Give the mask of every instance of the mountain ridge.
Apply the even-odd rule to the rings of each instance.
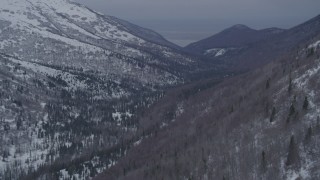
[[[244,33],[239,38],[237,33],[231,33],[231,38],[227,37],[229,33],[222,32],[219,34],[212,36],[213,41],[209,38],[190,45],[185,48],[186,51],[190,51],[203,57],[210,61],[215,62],[219,61],[228,64],[228,67],[235,70],[238,69],[246,71],[253,69],[267,63],[269,60],[285,54],[295,48],[295,44],[302,44],[312,39],[320,30],[319,21],[320,23],[320,17],[317,16],[292,28],[286,30],[282,30],[271,28],[255,31],[257,33]]]
[[[269,28],[258,30],[253,29],[245,25],[239,24],[230,27],[212,36],[191,44],[186,46],[184,49],[187,51],[190,51],[198,54],[202,54],[205,50],[207,50],[215,48],[235,48],[241,46],[243,46],[260,41],[269,37],[275,33],[280,33],[284,31],[286,31],[285,30],[277,28]]]

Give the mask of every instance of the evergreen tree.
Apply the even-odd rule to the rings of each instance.
[[[292,91],[292,81],[291,74],[290,72],[289,81],[288,92],[291,93]]]
[[[269,89],[270,85],[270,79],[268,79],[266,83],[266,89]]]
[[[313,56],[315,52],[314,49],[315,48],[310,48],[312,49],[309,49],[307,57],[309,57]]]
[[[295,142],[294,136],[292,135],[291,137],[289,146],[287,159],[286,164],[288,166],[294,165],[298,165],[299,161],[299,156],[298,149]]]
[[[266,155],[265,151],[262,151],[261,155],[262,155],[261,167],[263,172],[266,170]]]
[[[303,109],[306,110],[308,109],[309,103],[308,99],[309,98],[305,97],[303,105]]]
[[[234,112],[234,108],[232,104],[229,114],[230,112],[230,114]]]
[[[307,131],[305,139],[306,143],[310,142],[312,134],[312,127],[310,126]]]
[[[295,110],[295,108],[293,104],[291,104],[289,112],[289,116],[290,118],[293,114],[294,116]]]
[[[275,106],[274,108],[273,106],[272,111],[270,118],[270,122],[273,122],[276,112]]]

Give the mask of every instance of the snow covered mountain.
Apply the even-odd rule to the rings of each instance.
[[[79,4],[66,0],[0,0],[0,116],[0,153],[1,157],[0,166],[0,179],[16,179],[27,178],[34,179],[39,169],[43,172],[51,167],[61,165],[60,179],[66,170],[62,165],[76,158],[84,159],[86,172],[80,176],[85,179],[96,174],[109,166],[114,161],[100,161],[99,152],[117,146],[124,137],[132,137],[139,125],[139,121],[136,117],[143,109],[149,106],[163,96],[163,89],[184,82],[186,77],[193,73],[198,71],[198,62],[180,52],[179,47],[167,41],[160,35],[150,30],[142,28],[125,21],[93,11]],[[115,153],[114,157],[119,157],[122,153]],[[96,171],[88,171],[89,167]]]
[[[162,173],[170,179],[173,173],[182,178],[191,177],[209,177],[207,167],[216,165],[212,159],[222,163],[222,173],[233,176],[227,162],[237,163],[242,162],[224,154],[226,146],[229,154],[236,153],[247,147],[247,134],[242,134],[235,131],[226,135],[231,138],[240,137],[239,148],[230,148],[233,142],[216,141],[211,144],[216,154],[211,154],[201,148],[209,137],[223,137],[233,122],[238,128],[259,130],[265,125],[269,128],[278,127],[273,125],[285,117],[290,102],[293,97],[297,107],[301,105],[304,97],[298,96],[301,92],[308,98],[316,97],[319,45],[318,39],[319,17],[285,32],[277,29],[264,30],[264,34],[275,34],[268,41],[260,36],[241,39],[234,45],[232,37],[229,42],[220,40],[230,49],[226,50],[217,45],[203,51],[209,57],[220,58],[224,61],[206,62],[183,53],[179,47],[169,42],[157,33],[114,17],[101,14],[69,0],[0,0],[0,179],[75,179],[79,180],[90,179],[105,171],[110,178],[124,176],[130,178],[136,176],[151,178]],[[271,66],[238,79],[225,82],[218,86],[222,78],[229,74],[225,67],[236,62],[244,67],[255,67],[252,62],[259,64],[269,62],[293,47],[297,49],[293,64],[288,60],[278,61]],[[304,119],[303,123],[292,124],[293,129],[278,137],[281,143],[291,132],[300,137],[296,142],[300,145],[302,141],[301,134],[297,127],[310,127],[315,130],[314,121],[318,102],[315,98],[303,112],[289,118],[300,117]],[[271,126],[262,118],[261,107],[266,104],[261,103],[266,94],[276,96],[274,103],[278,105]],[[308,163],[313,154],[303,153],[307,161],[301,162],[306,167],[300,171],[313,173],[312,169],[319,167],[315,162]],[[251,124],[246,121],[240,123],[234,114],[241,116],[242,109],[252,116],[244,120],[260,119],[262,123]],[[286,86],[287,78],[294,83],[294,95],[285,96],[285,91],[276,91]],[[204,77],[201,81],[172,90],[167,94],[167,89],[198,77]],[[252,35],[254,30],[238,24],[230,30]],[[251,109],[241,104],[249,95],[254,95],[247,104],[257,109],[257,114],[247,111]],[[316,143],[311,143],[307,150],[313,152],[313,148],[318,148]],[[270,141],[267,136],[259,136],[261,143]],[[281,169],[286,172],[281,175],[303,173]],[[268,77],[268,90],[264,91],[264,80]],[[209,119],[216,116],[226,118],[221,121]],[[251,154],[259,157],[262,149]],[[265,114],[273,114],[269,105]],[[286,152],[282,149],[280,158],[284,158]],[[189,158],[195,165],[184,161]],[[240,83],[247,83],[249,87],[243,87]],[[216,102],[222,102],[221,106],[216,106]],[[291,69],[286,69],[285,65],[290,65]],[[244,44],[246,49],[238,48]],[[236,53],[229,55],[231,50]],[[268,149],[262,152],[269,153]]]
[[[202,54],[209,56],[210,54],[210,50],[217,49],[238,49],[243,48],[248,45],[268,38],[276,34],[277,34],[282,32],[286,30],[275,28],[271,28],[260,30],[256,30],[244,25],[238,24],[226,29],[219,33],[210,37],[191,44],[185,47],[185,50],[191,51],[195,53]]]
[[[133,79],[137,79],[144,84],[149,83],[156,85],[173,84],[181,80],[181,74],[188,65],[192,64],[192,59],[184,56],[170,48],[159,44],[169,44],[155,33],[136,27],[130,26],[122,21],[112,17],[102,15],[80,5],[64,0],[52,0],[48,1],[32,0],[13,1],[9,0],[1,0],[0,15],[1,26],[0,43],[1,52],[13,56],[24,61],[41,64],[42,63],[54,66],[63,66],[68,67],[81,68],[84,72],[92,70],[100,72],[109,76],[120,77],[126,76]],[[133,35],[143,30],[148,33],[139,36]],[[158,44],[151,42],[152,40],[158,42]]]
[[[292,48],[296,48],[296,45],[307,42],[319,33],[320,29],[320,16],[316,16],[306,22],[286,30],[275,28],[271,28],[260,30],[255,30],[243,25],[237,25],[227,29],[213,36],[195,43],[191,44],[184,49],[187,51],[201,55],[210,61],[225,63],[228,69],[244,71],[250,70],[268,63],[273,59],[291,52]]]

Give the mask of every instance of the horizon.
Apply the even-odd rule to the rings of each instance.
[[[320,5],[320,1],[310,0],[303,1],[295,0],[283,0],[282,2],[274,1],[263,1],[257,2],[253,0],[241,0],[235,3],[231,0],[221,2],[217,0],[214,1],[202,0],[195,2],[182,3],[182,0],[154,2],[149,2],[145,0],[135,0],[136,3],[132,3],[127,0],[110,1],[94,0],[72,0],[107,15],[113,16],[128,21],[139,26],[153,30],[161,35],[169,41],[183,47],[189,44],[209,37],[222,31],[227,28],[237,24],[242,24],[254,29],[262,29],[274,27],[284,29],[288,29],[304,22],[320,14],[317,9]],[[224,8],[217,7],[218,5]],[[228,10],[223,10],[225,7]],[[298,15],[296,12],[300,12]]]

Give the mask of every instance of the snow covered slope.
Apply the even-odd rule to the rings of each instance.
[[[106,16],[67,0],[0,0],[0,140],[0,179],[20,179],[52,164],[71,162],[75,158],[82,158],[88,154],[96,154],[96,151],[112,148],[125,136],[130,136],[134,134],[139,125],[136,115],[142,109],[147,107],[161,97],[165,88],[184,82],[185,77],[197,69],[195,60],[179,52],[179,48],[170,43],[154,32],[131,24],[110,16]],[[108,161],[98,161],[99,157],[95,157],[94,161],[87,157],[87,166],[101,171],[110,165]],[[86,179],[99,172],[91,172],[82,176]]]
[[[250,70],[268,63],[273,59],[290,52],[298,44],[307,42],[319,33],[320,29],[320,15],[319,15],[301,24],[286,30],[275,28],[271,28],[259,30],[252,29],[243,25],[237,25],[227,29],[215,35],[200,41],[191,44],[184,48],[186,51],[202,55],[211,61],[216,61],[227,64],[228,68],[235,70],[245,71]],[[217,56],[213,49],[225,49],[228,51],[222,55]],[[213,53],[207,53],[211,51]]]
[[[48,1],[34,0],[0,0],[0,51],[10,55],[15,56],[24,61],[43,63],[53,65],[81,68],[85,71],[94,70],[105,74],[117,76],[126,76],[140,81],[144,83],[153,83],[158,85],[173,84],[182,79],[177,74],[182,72],[192,63],[191,59],[180,54],[168,47],[152,43],[140,37],[131,34],[127,28],[115,18],[102,15],[84,7],[66,0],[52,0]]]

